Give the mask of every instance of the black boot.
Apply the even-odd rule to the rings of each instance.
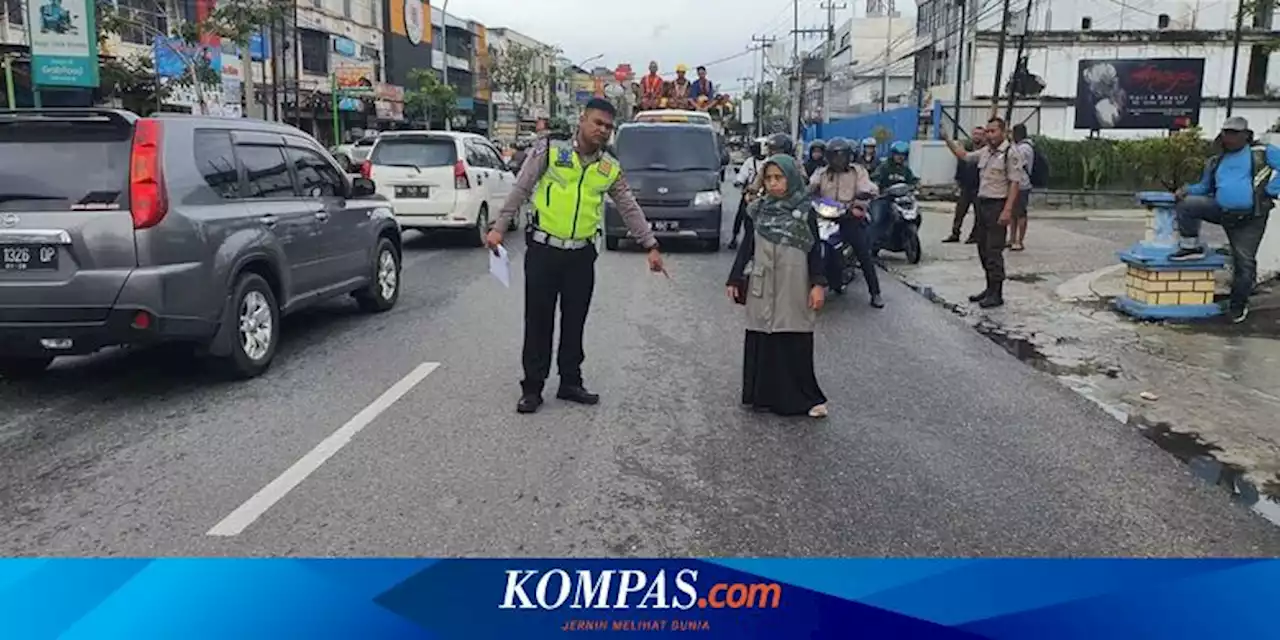
[[[527,392],[522,394],[517,404],[517,412],[523,414],[528,414],[536,412],[539,409],[543,402],[542,394]]]
[[[1000,307],[1004,304],[1002,293],[1002,283],[993,283],[990,288],[986,297],[979,301],[979,307],[985,309]]]
[[[992,284],[988,283],[987,287],[980,292],[969,296],[968,299],[971,302],[980,302],[988,297],[991,290],[991,285]]]
[[[735,250],[737,247],[737,240],[736,236],[731,239],[727,246],[728,250]]]
[[[599,401],[599,395],[588,391],[580,384],[573,385],[567,384],[562,384],[559,389],[556,396],[559,399],[586,405],[596,405]]]

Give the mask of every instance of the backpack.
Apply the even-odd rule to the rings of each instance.
[[[1044,188],[1048,186],[1050,171],[1049,163],[1045,154],[1033,145],[1031,145],[1033,150],[1033,162],[1030,172],[1029,178],[1033,188]]]

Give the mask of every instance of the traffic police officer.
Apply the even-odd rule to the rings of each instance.
[[[601,221],[606,193],[614,201],[633,238],[648,250],[649,270],[665,274],[662,258],[649,224],[624,179],[618,161],[606,148],[614,127],[615,109],[609,101],[597,98],[587,102],[576,133],[570,140],[555,135],[538,141],[525,160],[515,186],[485,238],[489,249],[496,251],[513,216],[531,196],[535,214],[531,225],[526,228],[524,337],[522,358],[524,375],[517,411],[532,414],[542,405],[542,391],[550,370],[556,307],[559,302],[561,332],[557,360],[560,383],[556,398],[584,404],[597,404],[599,396],[586,390],[582,377],[583,333],[594,286],[595,240]]]

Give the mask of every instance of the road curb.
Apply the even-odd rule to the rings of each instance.
[[[1104,402],[1077,385],[1070,384],[1069,376],[1080,376],[1077,372],[1057,368],[1024,337],[1012,334],[999,323],[983,317],[976,322],[968,322],[975,317],[967,304],[950,301],[938,294],[931,285],[918,281],[897,268],[882,264],[882,269],[926,299],[965,320],[975,331],[1003,348],[1021,362],[1035,369],[1052,375],[1057,382],[1100,408],[1119,422],[1134,429],[1162,450],[1187,466],[1193,475],[1205,482],[1227,490],[1232,500],[1246,506],[1273,524],[1280,525],[1280,487],[1260,487],[1245,476],[1249,470],[1239,465],[1219,460],[1216,455],[1221,448],[1205,440],[1198,432],[1174,430],[1172,423],[1149,416],[1133,405]],[[1118,366],[1101,374],[1109,378],[1118,377],[1121,371]],[[1029,344],[1031,353],[1019,346]]]

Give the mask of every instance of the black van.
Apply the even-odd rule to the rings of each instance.
[[[719,250],[722,219],[721,175],[728,158],[719,149],[716,132],[709,126],[683,123],[626,123],[617,129],[614,147],[626,180],[659,238],[685,238],[703,242],[709,250]],[[607,249],[616,250],[622,240],[628,237],[628,231],[613,203],[605,202],[605,240]]]

